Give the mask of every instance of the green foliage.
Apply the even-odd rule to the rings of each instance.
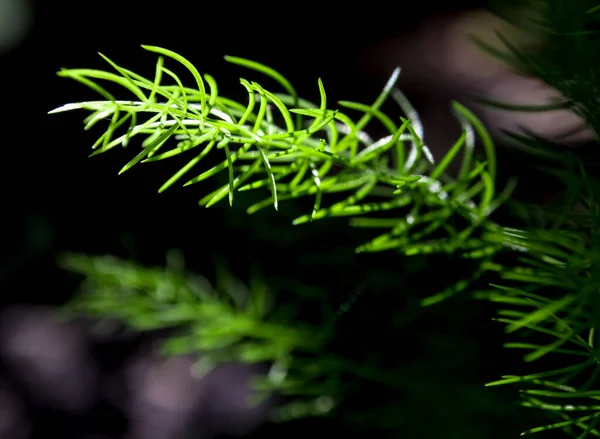
[[[82,295],[75,299],[65,311],[65,315],[90,315],[126,323],[130,327],[140,331],[169,328],[175,331],[161,347],[164,355],[202,354],[195,366],[195,371],[199,376],[208,373],[219,363],[239,361],[249,364],[270,364],[269,371],[265,377],[255,382],[256,395],[253,403],[257,403],[274,391],[280,394],[298,396],[294,402],[279,408],[274,415],[277,419],[321,414],[334,408],[340,391],[340,375],[349,364],[330,354],[323,355],[324,348],[333,336],[331,319],[325,320],[318,326],[310,326],[297,322],[292,326],[289,321],[290,311],[283,308],[273,309],[273,296],[260,276],[256,275],[248,288],[222,269],[214,287],[204,277],[191,275],[184,270],[182,256],[176,252],[170,252],[167,268],[148,268],[111,257],[90,257],[83,255],[65,255],[60,264],[68,270],[84,275],[86,280],[82,286]]]
[[[506,325],[508,335],[519,337],[505,346],[525,351],[523,373],[504,376],[488,386],[509,385],[519,387],[522,406],[543,409],[553,420],[546,426],[530,429],[527,433],[559,428],[579,438],[599,434],[598,346],[596,330],[598,326],[600,274],[598,203],[600,184],[571,152],[556,152],[541,139],[512,136],[539,161],[539,168],[562,187],[551,203],[543,206],[509,202],[510,209],[499,210],[510,198],[516,182],[512,181],[500,192],[497,188],[495,147],[478,119],[463,106],[455,102],[452,108],[464,132],[437,164],[423,142],[423,131],[418,115],[395,85],[400,71],[394,73],[372,106],[343,100],[332,110],[321,80],[317,83],[321,102],[315,104],[301,99],[284,76],[261,64],[229,56],[227,61],[264,74],[279,83],[284,93],[272,93],[253,81],[239,80],[249,99],[243,104],[222,95],[214,78],[199,73],[189,61],[167,49],[145,46],[146,50],[159,54],[153,79],[144,78],[104,57],[116,73],[89,69],[64,69],[58,74],[78,81],[98,92],[104,100],[65,105],[53,112],[83,109],[91,113],[85,120],[86,130],[103,121],[109,124],[93,146],[95,156],[119,146],[128,147],[141,136],[141,150],[122,168],[122,173],[135,165],[189,155],[188,162],[159,189],[160,193],[188,175],[186,185],[226,178],[224,184],[201,198],[200,204],[209,207],[244,191],[267,191],[268,198],[247,208],[248,214],[289,199],[312,198],[314,208],[294,221],[296,225],[331,217],[350,217],[351,226],[380,231],[371,240],[356,248],[357,252],[395,251],[408,256],[442,253],[475,264],[470,276],[421,301],[421,306],[429,306],[462,292],[499,304],[498,321]],[[285,303],[260,280],[247,288],[227,274],[221,287],[213,287],[204,279],[187,275],[180,265],[165,269],[149,269],[114,259],[72,255],[62,261],[65,267],[85,276],[84,289],[68,309],[73,312],[118,319],[139,330],[173,327],[177,332],[164,346],[165,354],[200,353],[199,370],[205,371],[221,361],[268,362],[271,371],[256,384],[262,397],[273,390],[295,398],[279,412],[279,419],[330,413],[344,400],[348,376],[395,387],[399,378],[366,361],[361,365],[330,348],[340,334],[339,318],[355,296],[336,313],[325,313],[321,322],[302,322],[285,311]],[[598,131],[596,67],[583,60],[590,52],[572,26],[558,34],[581,47],[572,65],[567,65],[554,46],[541,53],[525,54],[507,42],[510,53],[525,72],[539,77],[565,93],[566,101],[556,105],[574,109]],[[568,19],[582,28],[581,14],[597,14],[583,1],[565,13],[565,2],[547,1],[543,13],[549,30]],[[182,65],[194,81],[192,87],[164,65],[166,59]],[[132,95],[131,100],[117,99],[107,88],[117,85]],[[393,116],[383,107],[390,98],[405,116]],[[448,173],[451,163],[460,159],[457,173]],[[378,128],[386,131],[378,140],[370,137]],[[203,170],[195,170],[202,160],[211,162]],[[482,284],[484,276],[494,278],[493,285]],[[543,372],[527,371],[537,363]],[[507,214],[513,226],[503,226]]]
[[[502,305],[497,320],[505,324],[507,332],[520,334],[520,340],[506,343],[505,347],[523,350],[525,363],[540,363],[536,369],[541,372],[505,376],[489,385],[514,385],[519,387],[522,406],[545,410],[556,422],[528,430],[523,434],[559,429],[579,438],[600,435],[598,424],[600,413],[595,402],[598,398],[598,345],[597,341],[599,277],[598,204],[600,193],[599,180],[590,176],[580,160],[534,135],[525,136],[508,133],[518,145],[542,163],[537,166],[548,180],[554,180],[561,189],[549,206],[525,206],[513,202],[514,211],[524,227],[500,238],[523,252],[517,262],[503,268],[500,274],[505,283],[496,292],[477,294],[481,298],[489,299]],[[528,50],[519,48],[503,37],[507,51],[502,55],[527,75],[538,78],[561,92],[565,99],[547,108],[519,108],[520,111],[546,111],[552,108],[569,108],[583,118],[588,128],[600,133],[598,76],[600,67],[592,53],[597,53],[599,16],[597,2],[584,0],[575,2],[549,0],[524,2],[522,6],[536,18],[526,24],[539,30],[544,45]]]
[[[600,114],[598,107],[600,95],[599,81],[600,67],[594,54],[600,50],[600,41],[598,29],[600,22],[600,9],[596,0],[492,0],[498,13],[520,27],[531,30],[538,36],[539,42],[532,48],[519,47],[504,36],[498,35],[505,45],[505,50],[498,50],[478,41],[480,47],[514,66],[525,75],[540,79],[544,83],[561,92],[562,98],[542,108],[518,109],[522,111],[546,111],[558,108],[570,109],[583,118],[588,128],[600,133]],[[516,137],[521,142],[532,142],[531,138]],[[501,107],[510,108],[510,103],[504,103]]]
[[[64,69],[58,74],[81,82],[101,94],[106,100],[64,105],[53,112],[83,109],[92,112],[85,120],[85,128],[90,129],[100,121],[109,120],[109,126],[93,145],[94,155],[108,151],[117,146],[127,147],[135,136],[143,137],[142,150],[122,168],[121,173],[140,163],[154,162],[183,154],[190,155],[189,161],[158,190],[162,192],[188,174],[206,157],[214,155],[223,157],[219,163],[189,179],[184,185],[199,183],[222,172],[227,174],[227,182],[201,199],[199,204],[209,207],[226,198],[232,205],[235,192],[268,189],[270,197],[247,208],[250,214],[270,205],[277,209],[280,201],[310,196],[314,198],[313,211],[296,219],[294,225],[330,217],[356,217],[352,225],[388,230],[359,248],[359,252],[398,249],[407,254],[435,252],[458,252],[474,255],[479,251],[491,251],[491,246],[475,235],[476,229],[487,227],[489,217],[510,192],[496,194],[494,184],[496,161],[493,145],[477,118],[459,103],[453,103],[453,109],[463,128],[463,134],[440,162],[435,165],[431,153],[422,141],[422,127],[418,116],[408,101],[394,85],[400,72],[394,72],[381,94],[371,106],[343,100],[337,104],[360,114],[356,119],[338,110],[330,110],[323,84],[318,81],[321,100],[319,106],[297,98],[294,89],[280,74],[258,63],[231,57],[225,59],[274,77],[289,94],[274,94],[256,83],[241,78],[241,84],[249,94],[245,105],[219,95],[215,79],[208,75],[201,76],[189,61],[165,49],[145,46],[147,50],[159,53],[154,80],[147,79],[103,57],[118,73],[87,69]],[[187,88],[176,74],[164,66],[165,57],[173,59],[188,68],[198,88]],[[118,100],[96,80],[107,81],[122,87],[139,100]],[[380,108],[390,96],[411,119],[387,116]],[[376,141],[368,135],[368,124],[377,122],[389,133]],[[459,174],[453,178],[444,171],[461,151],[463,156]],[[477,162],[474,156],[476,134],[482,138],[485,156]],[[365,217],[369,214],[382,214],[401,210],[401,216]],[[171,149],[164,150],[170,139],[178,141]],[[172,84],[163,83],[166,78],[173,80]],[[324,206],[329,197],[334,201]]]
[[[508,333],[520,333],[520,340],[506,343],[504,347],[525,350],[524,361],[528,363],[538,362],[543,367],[561,365],[541,372],[503,376],[501,380],[487,384],[491,386],[513,384],[519,386],[522,406],[547,410],[558,421],[549,425],[532,429],[524,433],[533,433],[550,429],[564,429],[580,438],[600,434],[596,427],[600,414],[594,401],[598,399],[598,354],[597,330],[599,309],[598,294],[600,286],[600,259],[598,210],[599,182],[588,178],[579,161],[572,161],[563,171],[554,173],[565,185],[564,195],[545,208],[541,217],[543,227],[527,230],[517,230],[502,239],[526,251],[512,267],[505,266],[501,273],[506,286],[498,286],[496,291],[477,295],[502,305],[496,320],[505,324]],[[572,210],[564,210],[565,205],[573,206]],[[530,221],[540,223],[538,219],[530,217]]]
[[[329,110],[323,83],[318,82],[321,101],[318,106],[297,98],[294,89],[278,72],[254,62],[228,57],[228,61],[251,68],[276,79],[289,94],[273,94],[254,82],[239,80],[249,94],[246,106],[218,94],[215,80],[207,75],[201,76],[187,60],[163,48],[145,47],[160,54],[153,82],[106,59],[117,73],[86,69],[64,69],[59,74],[79,81],[101,94],[106,100],[65,105],[53,112],[82,109],[92,112],[85,120],[86,130],[107,119],[109,125],[93,146],[96,154],[132,144],[135,136],[142,137],[141,150],[120,172],[127,170],[138,163],[161,160],[182,154],[190,154],[189,162],[160,188],[161,192],[212,154],[223,159],[185,184],[197,183],[222,172],[228,176],[225,184],[201,199],[200,204],[208,207],[243,190],[268,190],[270,197],[246,209],[249,214],[287,199],[314,197],[313,211],[294,220],[296,225],[329,217],[351,217],[351,226],[385,231],[357,248],[357,252],[397,251],[409,256],[445,253],[476,261],[477,269],[465,280],[421,301],[425,307],[463,291],[486,272],[491,256],[501,250],[504,245],[488,238],[492,232],[502,230],[489,218],[514,189],[514,183],[499,195],[495,187],[496,161],[493,143],[476,117],[462,105],[454,102],[453,109],[464,132],[438,164],[422,141],[423,130],[417,114],[402,93],[394,86],[400,72],[396,70],[372,106],[342,100],[338,105],[359,113],[355,119],[338,110]],[[201,353],[201,369],[225,361],[268,362],[272,370],[256,389],[295,397],[294,401],[277,412],[278,419],[330,412],[347,391],[343,377],[349,376],[401,389],[407,384],[394,373],[384,373],[380,366],[358,363],[326,347],[336,342],[338,317],[348,309],[357,297],[353,296],[336,312],[328,314],[324,321],[304,326],[281,310],[285,302],[277,303],[279,311],[273,320],[264,306],[267,300],[263,288],[241,291],[229,288],[218,290],[170,270],[150,270],[111,258],[94,258],[74,254],[62,261],[64,266],[87,277],[83,293],[68,307],[71,312],[117,319],[140,331],[168,327],[183,331],[164,344],[165,354]],[[195,80],[197,88],[185,88],[181,79],[164,66],[164,58],[172,58],[187,68]],[[118,100],[96,80],[104,80],[122,87],[140,100]],[[389,96],[410,119],[399,116],[395,120],[380,110]],[[375,121],[388,132],[378,140],[373,140],[366,129]],[[453,161],[462,154],[460,166],[455,176],[446,172]],[[481,159],[474,149],[478,134],[483,147]],[[164,152],[170,139],[177,143]],[[166,76],[175,84],[163,83]],[[210,91],[206,92],[203,77]]]

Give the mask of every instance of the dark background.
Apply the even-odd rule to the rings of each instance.
[[[413,30],[424,17],[442,11],[431,2],[366,2],[362,7],[304,2],[278,4],[176,1],[158,3],[109,0],[100,2],[33,1],[33,22],[24,40],[0,56],[2,95],[2,244],[0,254],[0,287],[3,307],[18,304],[57,306],[65,302],[74,292],[79,279],[56,268],[55,257],[64,251],[117,255],[153,265],[163,265],[167,249],[180,248],[190,269],[211,277],[216,254],[226,259],[240,278],[247,275],[249,261],[265,267],[266,273],[316,286],[342,301],[360,283],[374,294],[358,304],[355,309],[369,319],[392,308],[408,315],[402,336],[393,336],[363,327],[357,329],[354,350],[383,349],[398,365],[398,373],[413,376],[414,385],[394,401],[395,437],[511,438],[537,422],[513,406],[514,392],[484,389],[483,384],[515,370],[516,355],[502,351],[503,331],[489,322],[493,312],[484,305],[457,300],[443,308],[420,313],[414,310],[415,298],[427,294],[432,276],[443,282],[447,267],[442,259],[438,265],[417,260],[409,262],[390,255],[357,258],[351,248],[364,237],[335,221],[293,228],[288,223],[305,205],[283,207],[279,216],[268,211],[249,218],[244,213],[244,198],[232,209],[217,206],[206,211],[195,202],[208,192],[208,186],[175,187],[160,195],[155,192],[179,163],[137,166],[120,177],[116,173],[132,156],[132,150],[120,150],[88,160],[95,135],[82,131],[83,112],[47,116],[48,111],[63,104],[94,97],[84,86],[54,75],[62,67],[107,68],[96,52],[103,52],[118,64],[151,78],[156,55],[143,51],[141,44],[157,45],[176,51],[219,81],[221,94],[244,97],[237,78],[261,79],[222,60],[225,54],[247,57],[274,67],[291,80],[301,95],[313,100],[318,97],[317,78],[322,77],[331,103],[342,98],[368,103],[377,95],[383,83],[365,73],[357,61],[361,50],[384,36]],[[24,395],[27,416],[39,438],[59,434],[65,439],[99,431],[119,438],[127,422],[111,404],[99,404],[93,415],[69,415],[38,406],[33,395]],[[345,433],[346,424],[336,421],[299,421],[288,425],[265,427],[254,434],[258,437],[270,435]],[[115,369],[125,362],[136,344],[95,346],[96,357],[104,369]],[[364,398],[376,405],[379,397],[375,391],[365,390]],[[385,436],[391,431],[375,427],[362,433]],[[454,9],[478,6],[474,3],[451,2]],[[410,279],[404,275],[418,268],[422,274]]]

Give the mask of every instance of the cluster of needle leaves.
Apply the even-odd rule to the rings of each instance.
[[[497,267],[501,286],[496,284],[493,291],[475,293],[475,297],[490,300],[499,305],[497,321],[505,324],[507,333],[517,336],[504,347],[524,351],[525,373],[517,375],[506,375],[487,386],[512,385],[519,389],[521,406],[546,410],[553,422],[547,425],[530,429],[522,434],[535,433],[559,428],[578,438],[600,435],[597,424],[600,419],[598,376],[600,371],[597,327],[599,322],[600,257],[598,197],[600,193],[599,181],[588,176],[580,160],[564,154],[551,170],[551,176],[562,182],[564,190],[547,206],[527,209],[525,214],[521,205],[517,209],[523,220],[523,228],[504,231],[503,241],[519,253],[510,263]]]
[[[254,380],[255,393],[249,404],[259,404],[276,392],[280,395],[295,396],[294,400],[273,410],[273,419],[279,421],[301,417],[321,415],[332,410],[338,401],[341,375],[353,366],[332,354],[326,354],[325,348],[332,338],[331,321],[325,319],[316,326],[303,325],[299,322],[292,323],[294,312],[293,305],[275,307],[275,296],[261,275],[256,273],[247,287],[222,268],[213,286],[206,278],[186,272],[182,255],[172,250],[167,256],[167,266],[162,268],[150,268],[112,257],[92,257],[78,254],[66,255],[60,261],[64,268],[85,276],[80,293],[64,310],[64,315],[69,318],[84,315],[125,323],[127,327],[140,331],[171,329],[173,334],[160,346],[164,355],[201,354],[194,366],[194,373],[200,377],[210,372],[220,364],[235,361],[256,365],[268,365],[265,375]]]
[[[550,366],[542,372],[508,375],[488,385],[519,385],[522,405],[546,410],[553,422],[525,433],[559,428],[581,438],[600,434],[596,426],[600,419],[597,333],[600,269],[598,200],[600,185],[572,153],[551,154],[552,149],[539,139],[516,137],[527,149],[552,162],[543,170],[563,186],[552,202],[544,207],[511,203],[514,181],[497,191],[495,147],[478,119],[462,105],[453,102],[452,109],[464,131],[444,157],[436,161],[423,142],[423,129],[417,113],[395,85],[400,71],[395,71],[372,106],[343,100],[331,106],[321,80],[317,84],[321,101],[315,104],[299,98],[291,84],[275,70],[248,60],[228,56],[225,60],[265,75],[280,84],[282,93],[270,92],[255,82],[239,80],[248,95],[244,104],[221,95],[214,77],[199,73],[190,61],[167,49],[144,45],[145,50],[159,54],[153,79],[148,79],[103,56],[113,70],[63,69],[58,75],[81,82],[101,95],[102,100],[65,105],[53,111],[87,110],[90,114],[85,120],[86,129],[105,123],[103,133],[93,145],[94,155],[119,147],[137,148],[134,158],[123,167],[122,173],[137,164],[188,155],[188,163],[164,183],[159,192],[179,182],[190,185],[224,174],[227,183],[199,199],[202,207],[233,200],[240,191],[263,191],[267,198],[246,208],[249,214],[289,199],[313,198],[313,209],[294,220],[295,225],[330,217],[348,217],[352,226],[381,231],[355,250],[359,252],[395,251],[407,255],[445,253],[477,263],[471,276],[421,301],[424,307],[465,291],[485,274],[492,274],[498,282],[473,296],[500,304],[498,320],[520,338],[506,346],[526,351],[524,369],[535,362]],[[179,330],[163,347],[168,354],[199,353],[198,371],[206,371],[220,362],[233,360],[269,365],[269,372],[255,384],[263,397],[273,391],[296,398],[278,412],[279,419],[331,413],[343,398],[345,380],[350,376],[392,384],[395,377],[329,353],[327,347],[336,337],[337,314],[326,317],[316,326],[295,322],[261,280],[247,288],[230,279],[215,288],[200,277],[190,277],[180,268],[150,269],[109,258],[69,255],[63,262],[66,267],[85,276],[84,288],[69,309],[78,313],[116,318],[140,330],[168,327]],[[519,225],[507,227],[497,222],[493,213],[508,202]],[[584,106],[572,92],[570,108],[585,108],[584,117],[594,110],[589,92]],[[165,66],[167,60],[179,65],[194,82],[188,87],[177,73]],[[117,99],[103,84],[117,85],[130,94],[128,99]],[[392,116],[381,108],[390,99],[402,115]],[[372,139],[372,123],[387,133]],[[209,167],[201,168],[204,158],[214,160]],[[450,165],[458,163],[457,172],[448,172]],[[562,81],[572,89],[577,82]]]
[[[554,422],[547,425],[530,429],[522,434],[561,429],[576,438],[599,436],[600,404],[598,335],[600,278],[599,205],[600,188],[594,156],[582,159],[531,133],[525,136],[507,132],[517,146],[533,156],[541,174],[547,182],[557,183],[558,188],[551,202],[544,206],[512,204],[521,225],[518,230],[512,230],[501,239],[521,253],[510,265],[497,266],[503,286],[496,285],[496,291],[475,294],[501,305],[497,320],[506,325],[506,332],[518,334],[517,340],[504,344],[508,348],[523,350],[527,373],[504,376],[488,386],[511,385],[519,388],[522,406],[544,410]],[[586,128],[598,133],[600,92],[598,80],[599,67],[595,56],[598,47],[599,9],[595,2],[585,0],[574,2],[546,0],[527,2],[536,17],[531,24],[541,33],[544,44],[532,51],[521,50],[504,38],[506,52],[498,54],[525,74],[538,78],[561,92],[563,99],[544,108],[519,108],[519,111],[546,111],[554,109],[570,109],[586,121]]]
[[[200,74],[188,59],[164,48],[143,46],[147,50],[158,54],[154,79],[147,79],[103,57],[113,70],[65,69],[58,74],[78,81],[99,93],[104,100],[68,104],[53,111],[87,110],[86,130],[104,122],[104,132],[93,145],[94,155],[119,147],[138,148],[134,158],[123,167],[122,173],[137,164],[188,155],[188,163],[158,190],[163,191],[187,175],[187,186],[224,172],[227,182],[201,199],[199,203],[207,208],[218,202],[233,202],[235,194],[242,191],[263,191],[268,198],[247,208],[249,214],[269,206],[276,208],[282,200],[313,197],[313,209],[293,221],[294,225],[330,217],[350,217],[352,226],[380,230],[371,240],[355,249],[359,252],[397,251],[406,255],[445,253],[481,262],[470,278],[422,301],[427,306],[462,291],[485,272],[491,256],[502,249],[504,244],[488,237],[500,228],[489,219],[515,187],[511,184],[503,193],[495,190],[496,159],[494,145],[475,115],[457,102],[452,107],[464,132],[437,164],[423,140],[423,128],[417,113],[395,85],[401,71],[395,71],[372,106],[343,100],[336,105],[359,116],[330,109],[323,84],[318,80],[319,104],[301,100],[287,80],[269,67],[245,59],[226,57],[230,61],[278,81],[284,93],[272,93],[255,82],[239,80],[248,95],[244,104],[222,96],[213,77]],[[318,324],[304,327],[283,311],[286,303],[267,309],[264,288],[255,289],[221,288],[190,280],[183,273],[148,269],[110,258],[69,255],[63,262],[64,266],[87,277],[82,292],[68,308],[74,312],[118,319],[141,331],[167,327],[181,331],[164,345],[166,354],[200,353],[199,370],[227,361],[270,364],[270,372],[256,385],[262,397],[273,391],[296,399],[276,412],[279,420],[329,412],[337,406],[345,390],[343,378],[349,376],[394,387],[398,376],[335,354],[325,346],[335,342],[337,319],[346,304]],[[195,85],[188,88],[176,73],[164,65],[167,59],[186,68]],[[116,99],[105,84],[119,85],[133,100]],[[380,109],[389,97],[396,105],[397,116],[389,116]],[[388,132],[375,140],[369,134],[369,125],[377,123]],[[460,157],[460,165],[454,175],[445,171]],[[198,171],[203,159],[213,159],[213,166]],[[477,138],[483,147],[476,155]]]
[[[154,79],[147,79],[103,57],[115,71],[64,69],[58,75],[79,81],[98,92],[105,100],[69,104],[52,111],[59,112],[82,109],[91,113],[85,120],[86,130],[108,120],[108,126],[92,147],[96,155],[120,146],[126,147],[142,136],[141,149],[122,169],[121,174],[139,163],[155,162],[186,154],[188,162],[159,188],[160,193],[186,177],[185,186],[201,182],[220,173],[227,173],[227,183],[201,198],[198,204],[209,207],[225,199],[232,205],[236,192],[268,189],[269,197],[247,208],[249,215],[271,205],[276,209],[281,201],[307,197],[314,197],[314,209],[293,221],[295,225],[330,217],[354,217],[353,226],[383,228],[385,232],[356,250],[360,252],[397,249],[407,254],[430,252],[455,252],[470,253],[488,246],[474,235],[507,194],[495,194],[496,161],[493,144],[475,116],[459,103],[454,103],[453,109],[463,127],[463,133],[441,161],[435,165],[431,152],[423,143],[423,129],[417,114],[403,94],[394,85],[400,73],[399,69],[394,72],[380,95],[371,106],[347,101],[338,102],[339,107],[360,113],[356,119],[341,111],[329,109],[324,85],[317,81],[321,100],[318,105],[300,99],[288,81],[269,67],[245,59],[226,57],[228,61],[260,72],[278,81],[286,94],[271,93],[255,82],[240,79],[249,96],[244,105],[220,95],[216,81],[208,74],[201,75],[187,59],[165,48],[143,46],[147,50],[159,54]],[[164,65],[166,59],[174,60],[188,69],[196,87],[188,88],[178,76]],[[99,84],[98,80],[123,86],[136,100],[118,100]],[[409,118],[387,116],[379,109],[389,96]],[[366,128],[372,122],[378,122],[389,133],[375,140],[370,137]],[[462,163],[457,176],[451,177],[444,171],[462,151]],[[482,137],[485,155],[479,162],[473,155],[477,135]],[[202,160],[209,156],[221,157],[221,161],[208,169],[197,170]],[[388,215],[390,211],[402,211],[401,216]]]

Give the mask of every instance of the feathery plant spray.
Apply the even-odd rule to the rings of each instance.
[[[232,204],[240,192],[266,193],[268,197],[247,207],[248,215],[296,199],[311,199],[312,209],[294,220],[293,225],[340,217],[354,227],[372,230],[372,238],[356,248],[358,253],[395,252],[408,256],[446,254],[474,265],[471,275],[420,301],[422,306],[432,306],[460,293],[499,304],[498,321],[506,325],[506,332],[518,337],[505,346],[525,351],[523,371],[550,358],[561,367],[502,377],[488,386],[509,385],[519,389],[520,405],[545,410],[553,421],[524,433],[560,429],[578,438],[600,435],[597,322],[599,311],[600,269],[598,200],[600,181],[592,177],[580,157],[532,136],[510,136],[540,163],[539,168],[563,188],[546,206],[521,203],[511,198],[517,183],[514,179],[499,187],[494,143],[476,116],[457,101],[451,106],[463,133],[437,163],[423,141],[423,127],[415,109],[395,85],[401,70],[395,70],[379,96],[369,105],[351,101],[329,102],[323,82],[315,83],[321,100],[315,103],[300,98],[286,78],[271,68],[247,59],[226,56],[227,61],[277,81],[282,92],[269,91],[254,81],[239,80],[248,97],[243,103],[221,95],[215,77],[201,73],[185,57],[162,47],[142,46],[158,57],[153,78],[146,78],[101,55],[112,70],[62,69],[58,75],[78,81],[97,92],[103,100],[67,104],[52,113],[83,109],[91,114],[85,118],[85,130],[107,122],[104,132],[93,145],[93,156],[118,147],[141,147],[120,172],[141,164],[188,156],[188,162],[159,188],[159,193],[176,184],[193,185],[224,175],[224,184],[200,198],[199,205]],[[267,281],[256,276],[242,299],[232,288],[213,286],[185,272],[177,258],[170,257],[167,269],[151,269],[109,257],[68,255],[60,263],[85,277],[81,292],[67,308],[70,312],[118,319],[139,330],[174,328],[178,331],[163,344],[165,354],[202,354],[196,368],[203,374],[225,360],[270,364],[269,372],[254,384],[259,399],[275,392],[290,398],[273,412],[274,420],[333,414],[346,397],[344,383],[350,376],[402,389],[399,376],[347,358],[330,348],[338,336],[339,315],[357,298],[353,296],[336,312],[325,313],[319,324],[304,324],[277,311]],[[537,76],[564,93],[560,108],[572,108],[598,133],[597,67],[589,61],[597,37],[589,29],[599,15],[596,7],[556,0],[541,2],[549,49],[526,55],[505,40],[511,58],[524,72]],[[103,84],[118,85],[130,95],[123,99],[110,93]],[[187,70],[191,86],[171,69],[178,64]],[[397,104],[398,115],[382,109],[386,100]],[[374,123],[386,130],[384,136],[370,137]],[[568,66],[562,60],[561,48],[575,57]],[[496,280],[485,288],[473,287],[490,276]],[[447,172],[451,163],[459,160],[458,172]],[[217,164],[202,168],[203,164],[216,157]],[[508,211],[511,227],[503,224]]]

